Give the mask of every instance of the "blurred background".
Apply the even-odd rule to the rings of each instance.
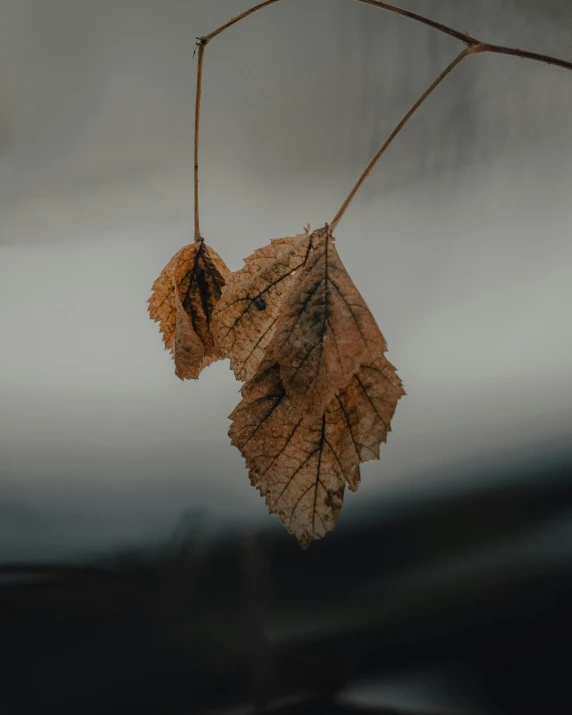
[[[264,577],[281,595],[304,579],[307,601],[291,593],[275,602],[276,637],[312,642],[329,634],[344,652],[364,653],[364,631],[384,651],[384,667],[419,651],[435,662],[433,649],[454,631],[473,655],[480,637],[505,665],[517,653],[548,653],[554,632],[560,639],[539,680],[539,710],[517,684],[540,672],[538,659],[516,666],[510,676],[525,704],[501,699],[474,661],[455,671],[391,677],[383,706],[467,712],[484,698],[477,712],[567,712],[558,671],[570,642],[564,638],[570,593],[572,421],[572,270],[570,182],[572,175],[572,72],[514,58],[487,55],[468,58],[425,103],[377,166],[337,229],[337,249],[383,331],[408,395],[400,402],[380,461],[364,465],[359,493],[347,496],[335,533],[303,554],[271,517],[226,434],[240,388],[226,362],[210,366],[197,382],[180,383],[146,307],[153,280],[176,251],[192,240],[192,155],[196,36],[206,34],[250,6],[245,0],[0,0],[0,561],[5,564],[78,564],[168,544],[136,566],[113,567],[148,577],[188,552],[179,543],[220,537],[221,567],[201,546],[202,572],[211,575],[200,596],[216,613],[233,602],[233,587],[221,598],[216,575],[252,563],[239,535],[260,531],[275,572]],[[412,103],[461,48],[457,41],[406,19],[350,0],[284,0],[223,33],[206,49],[200,151],[202,232],[233,271],[255,247],[331,220],[367,162]],[[487,41],[572,59],[572,5],[566,0],[407,0],[404,6]],[[444,682],[464,683],[471,695],[432,702]],[[107,593],[103,603],[133,603],[132,591]],[[70,587],[65,575],[65,584],[47,598],[57,611]],[[26,602],[19,579],[5,604]],[[515,646],[514,633],[536,639],[531,651]],[[259,627],[246,608],[245,643]],[[509,621],[507,642],[498,648],[495,639]],[[360,637],[348,646],[336,628]],[[35,595],[18,628],[36,612]],[[213,632],[206,625],[201,637],[212,644]],[[479,645],[483,664],[495,659]],[[414,704],[397,693],[417,693]]]

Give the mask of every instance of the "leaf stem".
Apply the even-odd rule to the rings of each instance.
[[[197,45],[198,49],[196,88],[195,115],[194,158],[194,214],[195,242],[201,241],[202,237],[200,232],[199,209],[199,168],[198,163],[199,141],[200,115],[200,111],[202,91],[202,79],[204,59],[205,43],[200,40]]]
[[[434,81],[407,112],[392,132],[372,159],[344,202],[336,215],[329,225],[332,234],[343,216],[355,195],[378,161],[408,121],[422,104],[438,86],[449,74],[466,56],[475,52],[471,47],[467,47],[458,54],[455,58]]]

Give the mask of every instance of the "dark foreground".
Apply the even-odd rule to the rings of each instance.
[[[278,530],[266,535],[226,534],[207,539],[199,516],[190,518],[168,545],[139,552],[116,554],[85,564],[5,564],[0,571],[0,628],[2,651],[8,661],[1,667],[0,712],[10,715],[30,712],[143,714],[224,713],[468,713],[562,715],[572,712],[571,666],[572,654],[572,461],[565,458],[549,467],[521,471],[507,480],[500,470],[496,485],[402,503],[381,518],[373,506],[360,525],[345,526],[302,553],[292,538]]]

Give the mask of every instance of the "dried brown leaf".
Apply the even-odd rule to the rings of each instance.
[[[331,416],[332,430],[332,442],[338,445],[338,457],[346,472],[350,491],[357,491],[359,480],[359,467],[353,471],[354,465],[380,458],[380,444],[386,441],[387,435],[391,430],[390,424],[399,400],[405,393],[401,380],[397,375],[394,366],[382,355],[376,359],[361,366],[353,376],[348,386],[337,394],[328,406],[327,411]]]
[[[159,322],[165,345],[174,354],[177,375],[182,379],[189,378],[196,379],[203,368],[221,356],[214,341],[211,329],[212,315],[230,272],[218,254],[201,240],[183,247],[169,262],[153,285],[153,292],[149,302],[149,312],[152,319]]]
[[[378,458],[380,443],[385,441],[398,400],[405,393],[392,365],[382,355],[364,365],[350,379],[350,383],[335,396],[323,414],[307,422],[286,392],[281,379],[281,368],[277,363],[265,361],[255,377],[242,387],[243,399],[231,415],[232,423],[229,433],[233,444],[239,448],[250,471],[250,480],[265,497],[270,513],[277,514],[289,532],[294,533],[303,549],[314,539],[321,538],[335,526],[342,503],[346,481],[353,492],[359,487],[359,463]]]
[[[300,402],[298,410],[307,414],[309,419],[320,416],[339,390],[345,388],[361,365],[384,353],[387,349],[384,338],[365,302],[349,276],[337,252],[333,238],[326,227],[313,232],[310,238],[310,250],[302,268],[296,274],[286,298],[282,303],[271,341],[268,345],[265,358],[279,364],[282,382],[289,397]]]
[[[294,272],[303,266],[307,258],[312,241],[308,227],[304,233],[296,236],[275,239],[246,258],[244,267],[230,276],[213,315],[212,330],[221,352],[230,359],[230,364],[237,378],[246,381],[253,376],[262,360],[267,346],[272,336],[281,303],[295,277]]]
[[[192,320],[183,307],[178,291],[175,291],[176,313],[176,325],[173,349],[173,354],[175,365],[175,373],[181,380],[188,379],[197,379],[202,370],[218,358],[214,356],[205,356],[205,347],[193,328]]]

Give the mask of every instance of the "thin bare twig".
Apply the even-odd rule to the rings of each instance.
[[[259,4],[242,13],[210,33],[201,37],[200,40],[205,46],[213,39],[227,29],[241,20],[244,19],[257,11],[280,1],[281,0],[267,0]]]
[[[429,26],[441,32],[460,40],[468,46],[472,44],[481,44],[479,41],[471,37],[466,33],[455,30],[447,26],[420,15],[379,0],[356,0],[359,2],[392,12]]]
[[[464,43],[466,47],[444,71],[417,101],[404,117],[371,161],[331,223],[330,230],[334,230],[355,195],[377,162],[408,120],[425,100],[462,59],[469,54],[479,54],[488,53],[509,55],[540,62],[572,70],[572,62],[533,52],[486,43],[472,37],[466,32],[461,32],[428,18],[379,0],[356,0],[359,2],[400,15],[435,29]],[[198,139],[203,55],[205,46],[214,38],[236,23],[262,9],[276,3],[281,0],[266,0],[235,17],[210,33],[199,38],[199,57],[197,73],[197,92],[195,126],[195,240],[201,240],[199,228],[198,207]]]
[[[541,62],[567,69],[572,70],[572,62],[541,54],[487,43],[473,37],[466,32],[462,32],[418,14],[379,0],[357,0],[355,1],[394,13],[428,26],[461,41],[468,47],[472,48],[479,47],[478,52],[483,53],[487,52],[492,53],[510,55]],[[235,17],[212,32],[201,37],[200,41],[205,45],[227,29],[241,20],[264,8],[276,3],[281,0],[266,0]]]
[[[376,164],[407,122],[421,105],[458,64],[468,55],[474,52],[473,48],[467,47],[461,52],[455,58],[419,98],[404,116],[384,143],[372,159],[344,202],[335,217],[329,225],[330,232],[333,232],[357,192]]]
[[[383,0],[356,0],[359,2],[392,12],[429,26],[443,33],[453,37],[461,41],[469,47],[474,49],[474,53],[490,53],[510,55],[541,62],[567,69],[572,71],[572,62],[563,60],[550,56],[518,49],[495,45],[480,41],[465,32],[461,32],[425,17],[382,1]]]
[[[572,70],[572,62],[545,55],[514,48],[510,48],[502,46],[485,43],[479,43],[478,46],[472,46],[474,53],[487,53],[500,54],[518,57],[524,59],[528,59],[552,65],[565,69]]]
[[[202,91],[202,79],[205,47],[205,43],[199,40],[198,47],[197,76],[196,85],[195,118],[194,157],[194,212],[195,242],[201,241],[202,237],[200,232],[199,209],[199,182],[198,163],[199,141],[200,115],[200,110]]]

